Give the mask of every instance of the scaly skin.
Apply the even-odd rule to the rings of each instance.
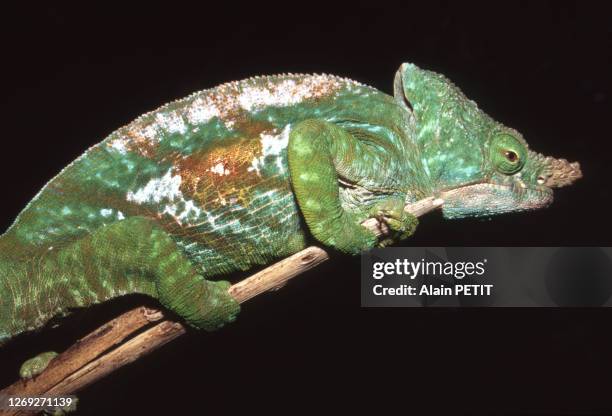
[[[0,239],[0,341],[44,325],[52,316],[125,294],[144,293],[157,298],[195,327],[211,330],[233,320],[240,307],[226,294],[228,283],[214,280],[229,273],[264,265],[303,249],[311,239],[348,254],[408,237],[415,230],[417,219],[403,211],[404,205],[432,195],[445,200],[443,208],[446,217],[478,216],[543,207],[552,201],[550,187],[568,184],[581,175],[577,164],[543,157],[529,150],[522,136],[489,118],[444,77],[404,63],[395,77],[395,97],[349,80],[327,75],[285,75],[253,78],[203,91],[148,113],[93,146],[46,185]],[[386,222],[391,233],[380,240],[359,224],[370,217]]]

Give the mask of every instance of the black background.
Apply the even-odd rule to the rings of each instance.
[[[397,5],[355,2],[341,6],[292,1],[277,5],[229,3],[214,7],[202,1],[198,7],[168,2],[137,7],[27,5],[19,9],[4,10],[2,28],[2,123],[0,176],[2,180],[1,226],[4,230],[46,181],[90,146],[142,113],[197,90],[255,75],[288,72],[325,72],[350,77],[390,93],[394,72],[404,60],[444,73],[494,118],[521,131],[535,151],[580,161],[585,178],[572,187],[558,191],[551,209],[484,220],[444,221],[438,213],[423,218],[416,235],[405,245],[610,245],[610,151],[612,18],[604,3],[563,3],[552,1],[514,4],[439,2]],[[359,259],[338,257],[299,278],[280,291],[247,302],[237,323],[215,334],[191,333],[82,392],[79,414],[92,415],[152,412],[219,414],[256,413],[315,413],[368,411],[374,414],[471,413],[611,413],[612,311],[604,309],[362,309],[359,305]],[[14,381],[20,362],[44,350],[65,348],[81,335],[142,299],[126,299],[71,317],[61,328],[22,337],[0,351],[0,386]]]

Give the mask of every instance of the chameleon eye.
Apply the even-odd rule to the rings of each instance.
[[[513,163],[517,161],[518,160],[518,156],[516,152],[509,150],[508,149],[505,153],[506,158],[509,162]]]
[[[509,175],[513,174],[521,170],[525,163],[527,152],[525,145],[512,135],[507,133],[500,133],[493,137],[491,145],[491,157],[494,167],[501,173]]]

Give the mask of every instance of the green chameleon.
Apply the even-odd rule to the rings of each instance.
[[[349,255],[406,238],[416,230],[417,218],[404,210],[405,205],[433,196],[441,201],[445,218],[484,216],[546,207],[552,200],[552,187],[566,186],[581,176],[578,164],[539,155],[529,149],[521,134],[491,119],[442,75],[404,63],[395,76],[394,97],[351,80],[329,75],[283,75],[251,78],[202,91],[146,114],[109,135],[60,172],[32,200],[0,239],[0,345],[20,333],[40,328],[53,317],[125,294],[140,293],[152,296],[197,329],[214,330],[235,319],[240,307],[227,293],[229,283],[214,278],[264,265],[302,250],[313,241]],[[44,353],[22,365],[21,377],[34,377],[56,354]],[[386,235],[379,237],[360,224],[372,218],[385,225]]]

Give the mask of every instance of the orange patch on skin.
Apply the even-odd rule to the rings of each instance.
[[[131,140],[130,150],[135,150],[143,156],[150,158],[154,156],[157,150],[157,142],[154,142],[141,135],[140,135],[133,131],[129,130],[128,135]]]
[[[180,189],[185,195],[189,195],[203,207],[214,205],[222,206],[232,203],[239,203],[246,207],[250,198],[250,189],[262,180],[255,172],[247,171],[254,159],[261,156],[262,148],[259,140],[237,138],[232,140],[228,140],[227,145],[206,149],[196,152],[185,158],[177,160],[174,172],[182,177]]]

